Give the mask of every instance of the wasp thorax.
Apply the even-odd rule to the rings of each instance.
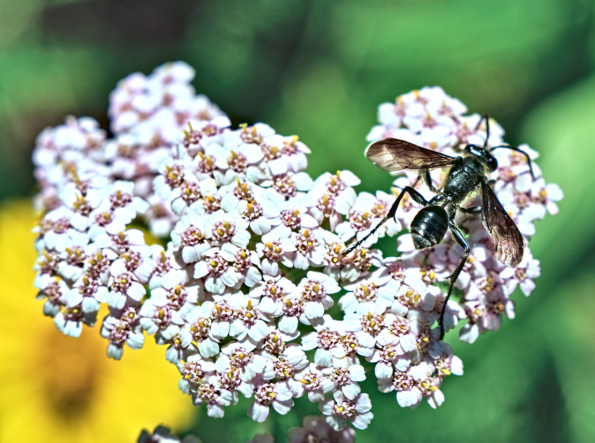
[[[448,216],[445,209],[440,206],[427,206],[419,211],[411,223],[411,232],[415,248],[418,249],[424,249],[438,244],[444,237],[448,228]]]

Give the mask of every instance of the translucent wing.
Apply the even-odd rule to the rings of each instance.
[[[388,172],[392,172],[407,169],[425,171],[452,165],[456,163],[459,157],[453,157],[428,149],[423,148],[403,140],[388,138],[373,143],[368,146],[365,153],[366,157],[373,163],[380,168]]]
[[[482,182],[483,214],[485,223],[490,235],[491,250],[498,261],[510,267],[515,267],[521,262],[524,252],[524,239],[517,226],[502,206],[490,187],[486,182]]]

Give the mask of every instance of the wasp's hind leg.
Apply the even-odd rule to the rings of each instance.
[[[393,204],[385,217],[364,237],[349,247],[343,255],[347,255],[370,237],[377,232],[377,231],[385,222],[391,218],[394,218],[398,207],[405,193],[409,193],[413,200],[422,205],[427,207],[428,202],[418,191],[413,188],[409,186],[405,186]]]
[[[444,326],[444,316],[447,303],[450,297],[455,283],[467,259],[470,252],[469,244],[459,229],[452,220],[449,223],[450,228],[454,238],[464,249],[464,254],[461,261],[453,273],[449,277],[449,287],[447,295],[444,301],[439,319],[440,331],[440,341],[444,338],[445,333]]]

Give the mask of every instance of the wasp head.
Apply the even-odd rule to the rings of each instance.
[[[489,172],[495,171],[498,167],[498,163],[496,158],[485,148],[470,144],[466,146],[464,152],[468,154],[473,155],[479,158],[481,162],[485,165]]]

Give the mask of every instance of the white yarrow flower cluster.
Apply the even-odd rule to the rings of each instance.
[[[395,392],[398,405],[415,408],[424,398],[434,408],[445,400],[440,388],[446,375],[463,373],[462,362],[440,338],[437,322],[445,296],[443,282],[460,260],[462,250],[450,237],[433,248],[415,252],[408,234],[402,234],[391,258],[363,245],[347,255],[345,243],[364,236],[386,215],[395,198],[394,192],[357,193],[358,177],[348,170],[326,173],[313,180],[306,171],[308,148],[295,136],[282,136],[263,123],[231,129],[229,119],[204,96],[196,95],[190,84],[194,70],[180,62],[159,67],[149,77],[136,73],[121,81],[110,97],[111,139],[92,120],[69,118],[65,125],[42,132],[33,157],[41,189],[36,201],[45,214],[37,229],[37,286],[45,311],[65,334],[80,336],[83,325],[94,326],[102,304],[109,309],[100,329],[110,358],[120,359],[126,347],[141,349],[147,334],[166,347],[166,359],[177,366],[181,375],[179,386],[199,406],[205,404],[209,417],[223,417],[226,407],[236,404],[240,394],[253,400],[248,415],[257,422],[264,421],[272,410],[286,415],[299,397],[317,403],[329,426],[338,431],[348,424],[364,430],[373,418],[371,396],[359,386],[367,377],[376,376],[380,392]],[[468,233],[473,249],[457,283],[459,297],[448,304],[446,322],[448,330],[463,320],[461,338],[472,343],[481,332],[498,329],[503,315],[514,316],[511,294],[518,285],[526,296],[532,291],[540,266],[527,249],[523,262],[515,270],[504,267],[491,256],[487,235],[478,216],[460,222]],[[455,155],[466,143],[480,143],[486,132],[477,115],[465,116],[466,107],[437,88],[427,88],[398,97],[396,103],[380,105],[380,124],[372,129],[369,140],[392,136]],[[522,156],[503,150],[497,152],[500,168],[493,175],[497,195],[526,236],[533,234],[533,221],[557,210],[556,203],[562,196],[558,186],[545,183],[536,164],[534,180]],[[405,197],[395,219],[385,223],[376,236],[394,236],[407,229],[418,206]],[[502,144],[502,130],[492,121],[489,146]],[[395,188],[416,182],[413,175],[396,178]],[[442,177],[432,173],[438,187]],[[523,146],[533,159],[537,153]]]

